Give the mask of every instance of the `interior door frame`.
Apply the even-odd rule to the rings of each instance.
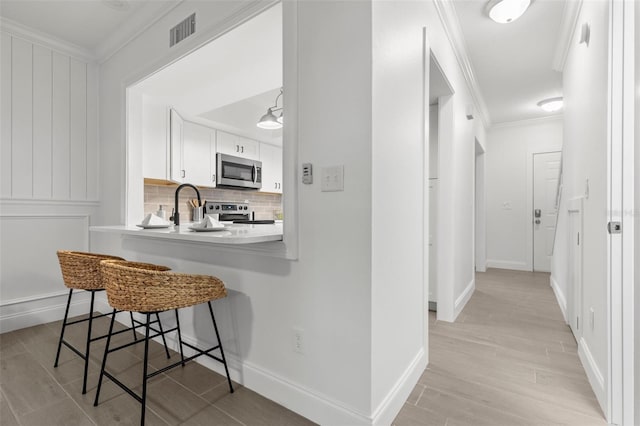
[[[534,186],[535,182],[534,169],[534,163],[535,155],[541,154],[560,153],[562,159],[562,151],[558,147],[549,149],[529,150],[527,153],[527,198],[527,210],[526,217],[530,226],[530,231],[526,233],[528,240],[526,245],[527,253],[527,257],[529,264],[525,266],[527,270],[534,271],[534,220],[533,216],[534,200]]]

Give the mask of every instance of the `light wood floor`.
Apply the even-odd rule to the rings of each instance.
[[[490,269],[487,273],[476,273],[476,291],[455,323],[439,322],[431,314],[429,341],[429,366],[394,422],[395,426],[428,425],[602,425],[606,423],[577,355],[577,345],[563,318],[549,283],[549,274]]]
[[[548,274],[493,270],[476,276],[476,291],[455,324],[438,322],[432,315],[430,326],[430,364],[395,421],[395,425],[553,425],[604,425],[603,417],[577,357],[575,341],[564,322],[550,287]],[[0,335],[0,425],[7,426],[139,424],[140,405],[109,381],[105,381],[100,406],[92,405],[103,347],[102,341],[93,345],[87,395],[81,395],[82,361],[64,348],[59,368],[52,367],[60,324],[56,322]],[[229,394],[223,377],[195,363],[157,376],[150,383],[147,419],[148,425],[310,425],[308,420],[239,385],[235,394]],[[128,385],[139,383],[142,351],[140,346],[115,353],[109,364]],[[82,326],[68,329],[68,336],[79,347],[87,334]],[[151,366],[161,368],[166,360],[159,345],[153,344]],[[107,321],[98,320],[98,331],[106,332]]]

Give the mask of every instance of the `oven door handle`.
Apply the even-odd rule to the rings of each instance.
[[[252,167],[252,181],[255,185],[256,182],[257,174],[257,169],[255,163]]]

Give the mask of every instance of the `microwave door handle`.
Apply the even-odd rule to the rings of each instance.
[[[255,165],[255,163],[252,167],[252,179],[253,183],[256,183],[257,173],[257,169]]]

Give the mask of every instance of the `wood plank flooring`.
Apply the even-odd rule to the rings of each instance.
[[[23,329],[0,335],[0,425],[45,426],[97,425],[139,425],[141,405],[109,380],[104,379],[99,407],[92,406],[104,347],[104,340],[93,342],[86,395],[81,395],[83,366],[83,361],[63,346],[59,367],[54,370],[53,366],[61,322],[52,323]],[[314,423],[234,382],[235,393],[230,394],[226,378],[192,361],[183,368],[179,367],[155,377],[149,381],[146,417],[146,425],[265,425],[303,426]],[[108,368],[128,386],[136,387],[136,392],[140,393],[143,349],[141,344],[109,355]],[[176,352],[172,352],[172,360],[167,361],[162,345],[152,342],[150,346],[150,369],[158,369],[180,358]],[[86,329],[84,324],[66,328],[65,337],[80,349],[86,338]],[[108,329],[108,319],[97,319],[96,333],[104,334]],[[125,333],[115,338],[130,340],[131,334]]]
[[[490,269],[487,273],[476,273],[476,291],[455,323],[436,321],[435,314],[431,313],[429,346],[430,364],[394,422],[395,426],[424,425],[579,425],[606,425],[604,418],[578,358],[576,342],[564,320],[549,284],[549,274]]]
[[[577,356],[576,344],[562,317],[549,283],[549,274],[492,270],[483,274],[477,274],[476,291],[455,324],[437,322],[432,314],[430,325],[430,364],[394,422],[396,426],[423,425],[605,425],[603,417]],[[139,424],[140,405],[109,381],[105,381],[99,407],[92,406],[104,341],[93,344],[87,395],[81,395],[82,361],[68,350],[63,349],[58,369],[52,367],[61,322],[55,322],[0,335],[0,425],[7,426]],[[157,376],[150,381],[147,414],[147,425],[311,425],[310,421],[251,391],[236,384],[236,392],[230,395],[223,377],[195,363],[190,363],[184,369],[178,368]],[[137,385],[140,375],[142,349],[139,345],[116,353],[109,360],[109,365],[127,385]],[[153,343],[150,363],[153,368],[161,368],[166,361],[162,347]],[[87,334],[83,326],[68,328],[68,337],[79,347]],[[97,333],[106,332],[107,320],[97,320]]]

